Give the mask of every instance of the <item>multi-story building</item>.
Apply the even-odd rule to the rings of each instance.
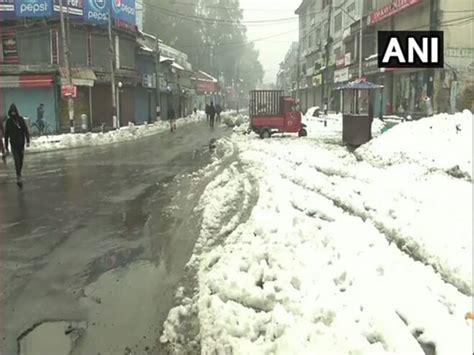
[[[321,106],[327,101],[330,110],[338,110],[342,108],[340,94],[332,89],[345,82],[362,76],[371,81],[384,85],[384,93],[377,93],[373,103],[375,112],[422,114],[423,99],[427,96],[432,98],[435,111],[452,111],[456,109],[471,108],[473,104],[474,88],[472,71],[474,67],[473,56],[473,6],[470,0],[451,1],[435,0],[303,0],[296,12],[299,16],[299,39],[297,96],[300,100],[303,109],[314,105]],[[377,52],[377,32],[384,30],[393,31],[440,30],[445,32],[445,69],[378,69]]]
[[[296,93],[297,77],[297,71],[298,61],[297,63],[298,55],[298,44],[299,43],[295,42],[291,44],[290,48],[287,53],[284,60],[280,65],[280,69],[277,75],[277,88],[284,90],[285,95],[293,95]]]
[[[74,106],[74,123],[76,131],[82,128],[81,116],[86,115],[89,127],[99,127],[103,125],[110,128],[130,122],[140,123],[154,120],[157,116],[157,107],[164,119],[171,104],[177,114],[185,115],[191,112],[196,83],[191,80],[194,74],[186,54],[162,43],[158,45],[155,37],[145,34],[136,28],[141,25],[135,21],[135,0],[123,0],[112,6],[112,28],[110,38],[108,31],[108,11],[94,8],[94,1],[63,0],[66,34],[69,50],[70,68],[66,68],[58,0],[31,0],[50,10],[35,14],[20,12],[21,1],[7,0],[8,5],[0,7],[0,115],[5,116],[11,103],[16,103],[21,113],[32,122],[36,121],[39,104],[44,104],[44,118],[50,131],[67,133],[70,129],[68,102],[62,96],[69,72],[75,89]],[[114,63],[115,87],[117,107],[114,113],[112,101],[112,63]],[[162,54],[158,59],[157,50],[159,46]],[[114,123],[115,112],[118,120]]]

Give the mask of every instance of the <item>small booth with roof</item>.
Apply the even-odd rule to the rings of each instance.
[[[371,140],[372,138],[372,124],[374,117],[374,107],[373,102],[375,90],[382,90],[381,100],[383,101],[383,85],[374,84],[363,79],[357,80],[338,87],[334,90],[349,92],[350,100],[350,112],[343,112],[343,142],[348,145],[355,146],[359,146]],[[342,95],[343,101],[345,95]],[[342,107],[345,107],[343,102]]]

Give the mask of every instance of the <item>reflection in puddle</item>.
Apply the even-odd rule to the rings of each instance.
[[[63,355],[67,355],[71,353],[80,337],[84,334],[87,326],[85,322],[72,322],[61,321],[57,322],[45,322],[35,327],[21,336],[18,341],[19,345],[19,355],[43,355],[48,354]]]

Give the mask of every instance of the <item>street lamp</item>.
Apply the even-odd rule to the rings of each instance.
[[[118,128],[122,127],[121,126],[122,105],[121,94],[122,94],[123,82],[119,81],[117,84],[118,88],[118,99],[117,97],[118,104]]]

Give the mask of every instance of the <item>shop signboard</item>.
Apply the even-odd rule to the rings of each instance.
[[[349,80],[349,67],[344,67],[346,68],[339,69],[334,72],[334,83],[338,83],[345,82]]]
[[[110,0],[111,2],[112,18],[119,20],[131,25],[135,25],[136,21],[135,0]]]
[[[0,20],[5,19],[13,18],[15,15],[15,4],[14,0],[0,0]]]
[[[391,17],[405,10],[421,3],[423,0],[393,0],[392,3],[386,5],[370,13],[367,18],[368,24],[369,26]]]
[[[22,18],[27,17],[31,18],[36,17],[52,17],[53,7],[52,0],[15,0],[15,13],[16,17],[20,17]]]
[[[82,17],[83,15],[83,1],[88,1],[86,0],[62,0],[63,9],[64,13],[68,13],[69,15]],[[60,11],[59,0],[54,0],[54,11],[57,13],[61,12]]]
[[[322,83],[322,75],[320,74],[313,76],[312,82],[313,86],[320,86]]]
[[[346,56],[342,55],[336,58],[336,66],[339,67],[343,67],[345,64],[345,57]]]
[[[216,83],[210,81],[206,81],[198,80],[196,83],[196,92],[201,93],[212,93],[217,91],[216,88]]]
[[[104,24],[108,22],[109,11],[108,0],[84,0],[84,7],[83,11],[84,21],[87,22],[97,24]]]
[[[77,87],[74,85],[62,85],[61,88],[61,97],[65,98],[67,97],[71,97],[75,98],[77,95]]]

